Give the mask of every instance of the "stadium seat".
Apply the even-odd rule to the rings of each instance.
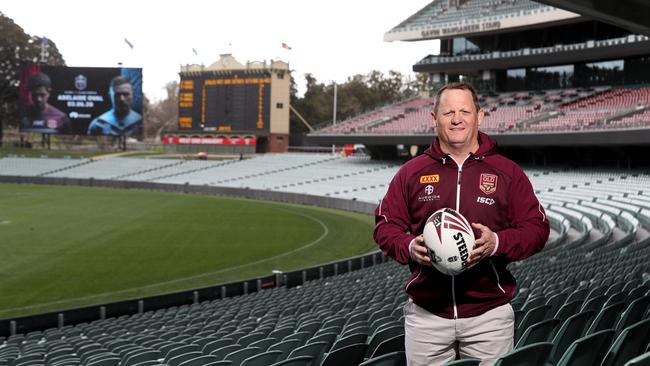
[[[237,342],[239,344],[243,346],[247,346],[256,341],[266,338],[265,334],[261,332],[256,332],[250,334],[246,336],[241,337]]]
[[[647,352],[630,360],[626,362],[624,366],[650,366],[650,352]]]
[[[250,357],[246,359],[241,362],[241,366],[266,366],[274,363],[278,361],[278,358],[282,355],[282,351],[277,350],[275,351],[269,351],[257,354]]]
[[[307,345],[312,343],[319,342],[323,342],[327,343],[327,347],[326,351],[328,351],[331,347],[336,339],[338,335],[335,333],[326,333],[318,334],[318,333],[315,335],[306,342]]]
[[[607,299],[607,296],[603,295],[598,295],[600,296],[596,296],[586,299],[582,306],[581,305],[580,311],[588,310],[592,310],[596,313],[597,313],[602,309],[604,304]]]
[[[517,342],[522,333],[531,325],[539,322],[545,319],[546,315],[548,311],[551,307],[551,305],[541,305],[530,309],[526,311],[519,323],[515,325],[515,342]]]
[[[549,360],[552,362],[556,362],[564,353],[569,346],[576,340],[582,337],[585,333],[587,327],[594,315],[594,311],[588,310],[571,316],[562,324],[560,328],[554,336],[552,343],[553,343],[553,348]]]
[[[371,358],[358,365],[360,366],[406,366],[406,357],[405,352],[399,351],[385,354],[380,356]]]
[[[650,295],[646,295],[632,301],[623,312],[620,317],[615,327],[617,334],[620,334],[621,331],[628,326],[641,320],[650,305]]]
[[[534,343],[511,351],[499,357],[494,364],[494,366],[516,366],[524,364],[528,366],[544,366],[549,358],[553,345],[551,342],[540,342],[538,343]]]
[[[355,344],[351,344],[341,348],[331,351],[325,355],[323,361],[320,366],[329,366],[352,365],[357,365],[362,362],[367,348],[367,345],[364,343],[359,343]]]
[[[370,357],[372,358],[380,356],[384,354],[395,352],[405,351],[405,344],[404,333],[398,335],[391,338],[385,340],[379,344]]]
[[[604,307],[595,317],[593,321],[590,325],[588,329],[586,334],[594,333],[601,330],[610,329],[614,329],[619,318],[626,305],[624,302],[620,302]]]
[[[129,356],[125,358],[121,365],[126,366],[132,366],[144,361],[157,360],[161,358],[160,352],[156,350],[143,350]]]
[[[232,339],[230,338],[221,338],[223,339],[213,340],[204,344],[201,349],[202,353],[209,354],[213,351],[219,348],[230,345],[234,344],[236,342]],[[198,341],[194,343],[198,345],[201,347],[201,345]]]
[[[249,347],[236,350],[228,354],[224,358],[224,360],[229,360],[233,362],[233,364],[238,365],[242,363],[246,359],[254,356],[260,353],[260,349],[255,347]],[[280,351],[276,354],[279,358],[282,352]]]
[[[230,344],[232,345],[225,346],[217,349],[210,352],[210,356],[211,355],[215,356],[218,360],[220,360],[224,359],[226,355],[230,353],[240,349],[244,347],[238,344]]]
[[[170,358],[166,359],[165,361],[168,366],[178,366],[185,362],[186,362],[199,357],[204,356],[204,354],[198,351],[188,351],[184,353],[176,354]],[[210,356],[215,360],[216,360],[216,356]]]
[[[612,328],[607,330],[601,330],[576,340],[570,345],[556,364],[556,366],[589,366],[598,365],[604,357],[608,347],[613,339],[615,331]]]
[[[292,340],[282,341],[270,346],[267,351],[271,351],[278,350],[282,352],[282,355],[277,359],[281,360],[285,359],[293,350],[299,347],[304,343],[299,340],[295,339],[290,339]]]
[[[299,356],[297,357],[280,361],[269,366],[308,366],[312,365],[313,359],[309,356]]]
[[[301,356],[309,356],[313,358],[313,365],[319,365],[323,358],[325,353],[329,349],[330,345],[329,342],[319,341],[310,343],[295,349],[289,354],[288,358],[293,358]]]
[[[336,340],[331,349],[331,351],[335,351],[341,348],[347,347],[347,346],[360,343],[365,343],[367,339],[367,335],[364,333],[357,333],[345,336]]]
[[[381,343],[391,338],[404,334],[404,329],[403,325],[395,325],[380,329],[371,336],[368,341],[368,347],[366,357],[370,357]]]
[[[610,366],[622,364],[639,355],[645,352],[650,336],[650,319],[645,319],[627,327],[619,334],[610,347],[603,361],[602,366]]]
[[[552,337],[554,329],[557,327],[560,322],[560,320],[556,318],[550,318],[531,325],[525,330],[517,342],[514,348],[519,348],[533,343],[544,342],[550,341]]]
[[[265,351],[272,345],[278,342],[278,340],[274,338],[265,338],[256,341],[250,344],[249,343],[249,347],[255,347],[259,348],[263,351]]]

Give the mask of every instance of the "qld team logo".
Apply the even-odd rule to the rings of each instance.
[[[482,192],[486,194],[492,194],[496,191],[497,187],[497,176],[493,174],[490,174],[482,173],[480,177],[480,180],[479,187]]]
[[[74,84],[76,89],[80,90],[84,90],[87,86],[87,78],[83,75],[79,74],[81,75],[76,76],[74,80]]]

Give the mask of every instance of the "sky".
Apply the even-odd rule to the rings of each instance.
[[[384,72],[395,70],[407,75],[413,75],[412,65],[427,55],[438,52],[438,41],[402,42],[383,42],[383,34],[428,4],[433,0],[388,1],[384,0],[358,0],[298,1],[294,0],[202,1],[195,0],[171,1],[163,0],[154,2],[131,0],[98,1],[78,0],[55,1],[47,0],[9,0],[2,3],[0,10],[31,35],[50,38],[56,44],[68,66],[99,67],[115,67],[119,65],[143,68],[143,87],[145,95],[153,102],[166,97],[165,86],[170,81],[179,80],[180,65],[203,64],[207,66],[218,60],[220,54],[231,53],[239,62],[281,60],[288,62],[298,86],[298,95],[305,92],[304,73],[311,73],[320,83],[343,82],[350,76],[377,70]],[[292,50],[281,47],[285,42]]]

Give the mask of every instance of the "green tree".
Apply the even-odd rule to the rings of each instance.
[[[19,101],[18,89],[20,84],[21,68],[27,64],[65,65],[65,61],[52,40],[29,35],[10,18],[0,12],[0,131],[0,147],[2,144],[4,127],[18,125]]]
[[[166,84],[167,97],[155,103],[151,103],[147,100],[145,115],[145,139],[152,139],[158,142],[164,132],[170,132],[175,130],[178,117],[178,81],[173,81]]]

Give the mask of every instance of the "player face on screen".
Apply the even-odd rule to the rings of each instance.
[[[440,97],[440,105],[436,108],[437,112],[434,116],[434,123],[437,129],[439,139],[442,146],[453,147],[457,149],[478,144],[478,129],[483,117],[483,111],[476,108],[471,91],[462,89],[448,89],[443,91]]]
[[[113,96],[114,100],[114,106],[116,115],[120,116],[124,116],[128,114],[130,110],[133,99],[133,93],[132,86],[129,82],[114,86],[114,92]]]
[[[44,112],[47,107],[48,101],[50,94],[50,89],[44,86],[39,86],[31,89],[31,97],[35,108],[39,111]]]

